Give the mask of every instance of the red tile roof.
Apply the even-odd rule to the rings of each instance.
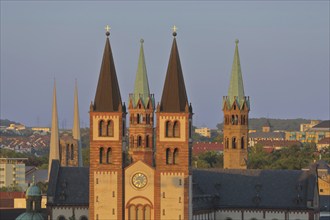
[[[193,152],[193,155],[197,155],[201,153],[203,153],[207,151],[223,151],[223,144],[218,142],[198,142],[194,143],[192,148]]]
[[[319,141],[318,144],[330,144],[330,137],[326,137],[328,138],[324,138]]]

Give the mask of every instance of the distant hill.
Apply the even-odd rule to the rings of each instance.
[[[294,119],[276,119],[258,118],[253,118],[249,119],[249,129],[254,130],[261,131],[262,127],[266,122],[268,119],[272,128],[272,130],[280,130],[295,131],[299,131],[300,129],[300,124],[305,123],[310,123],[311,120],[307,119],[300,119],[302,118]],[[222,130],[223,126],[223,123],[219,123],[221,124],[217,124],[217,128]]]
[[[13,121],[11,121],[7,119],[0,119],[0,126],[6,126],[7,127],[11,124],[21,124]]]

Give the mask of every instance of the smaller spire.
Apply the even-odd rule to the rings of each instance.
[[[35,174],[33,174],[32,181],[32,185],[35,185]]]

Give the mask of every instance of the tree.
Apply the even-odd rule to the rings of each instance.
[[[223,166],[223,154],[220,154],[215,151],[207,151],[207,152],[199,154],[199,155],[194,157],[193,160],[193,166],[197,168],[222,168]]]

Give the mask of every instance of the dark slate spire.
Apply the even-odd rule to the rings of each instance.
[[[174,37],[170,57],[166,77],[163,90],[160,106],[160,112],[185,112],[188,105],[188,100],[182,71],[179,54],[176,41],[176,26],[173,30],[173,35]]]
[[[110,35],[109,31],[109,27],[107,25],[106,33],[107,37],[103,56],[101,68],[97,88],[94,103],[94,111],[99,112],[114,112],[121,111],[120,107],[121,103],[121,97],[117,77],[114,63],[110,44],[108,35]]]

